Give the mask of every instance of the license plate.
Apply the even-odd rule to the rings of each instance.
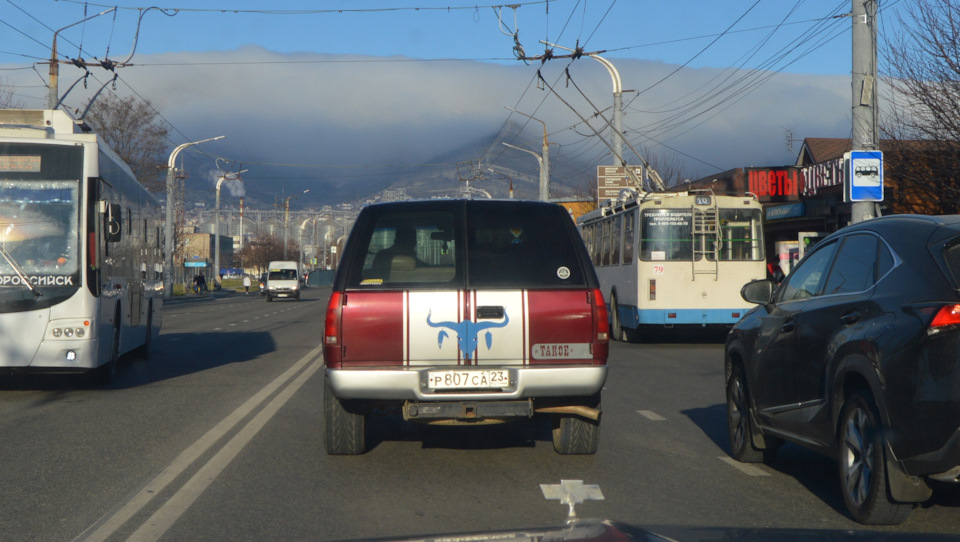
[[[500,389],[510,387],[509,371],[505,370],[446,370],[442,371],[427,371],[427,384],[429,389]]]

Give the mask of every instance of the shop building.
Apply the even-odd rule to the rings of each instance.
[[[779,260],[784,273],[789,272],[810,245],[822,237],[852,223],[851,203],[843,200],[847,174],[843,155],[851,150],[851,140],[839,138],[806,138],[794,165],[786,166],[736,168],[713,176],[689,182],[685,189],[711,189],[716,193],[755,194],[764,206],[766,244],[765,249],[769,261]],[[884,153],[884,201],[877,204],[877,215],[911,212],[938,214],[957,211],[955,207],[959,202],[950,201],[949,194],[931,194],[931,183],[936,182],[938,187],[948,184],[957,185],[954,179],[938,179],[937,171],[946,171],[950,177],[955,169],[938,166],[945,159],[955,164],[958,153],[955,146],[949,146],[945,156],[943,143],[881,141],[881,149]]]

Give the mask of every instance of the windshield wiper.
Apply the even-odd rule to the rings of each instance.
[[[34,285],[30,283],[29,279],[19,264],[5,249],[1,243],[0,245],[0,254],[14,270],[20,279],[20,282],[36,297],[42,296],[42,293]]]

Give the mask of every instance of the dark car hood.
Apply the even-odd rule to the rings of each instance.
[[[577,519],[561,526],[468,533],[440,534],[404,537],[389,537],[370,539],[375,541],[432,542],[485,542],[522,541],[539,542],[562,541],[597,542],[618,542],[634,540],[655,542],[670,541],[684,542],[695,541],[742,541],[746,542],[773,541],[783,542],[798,541],[812,542],[835,541],[841,542],[854,541],[898,542],[903,541],[960,541],[960,535],[953,535],[872,531],[746,528],[719,527],[657,526],[642,527],[614,521],[594,519]]]

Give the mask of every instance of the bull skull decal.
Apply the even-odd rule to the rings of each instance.
[[[488,329],[505,327],[509,321],[508,315],[504,312],[504,321],[499,323],[491,322],[473,322],[469,320],[458,322],[447,321],[443,322],[431,322],[431,311],[427,318],[427,324],[431,327],[449,329],[457,334],[458,347],[466,361],[470,361],[472,354],[478,349],[478,336],[480,332]],[[438,335],[438,347],[442,347],[443,340],[450,335],[445,331],[441,330]],[[492,335],[488,330],[484,337],[487,350],[492,347]]]

